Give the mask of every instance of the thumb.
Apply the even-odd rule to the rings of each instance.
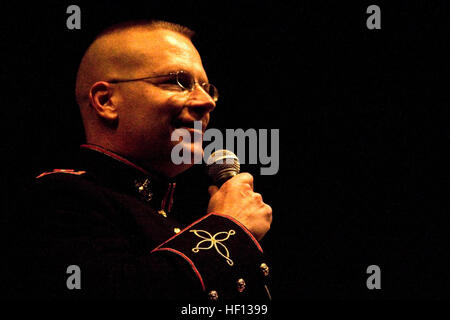
[[[210,185],[212,186],[209,186],[208,191],[210,195],[211,198],[219,189],[217,186],[213,185]]]

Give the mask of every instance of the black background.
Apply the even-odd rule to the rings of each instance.
[[[209,79],[219,88],[221,96],[209,127],[230,128],[280,129],[280,169],[276,176],[260,176],[258,166],[242,166],[255,176],[255,188],[273,208],[273,225],[261,244],[271,258],[272,294],[275,300],[298,299],[368,299],[449,298],[450,276],[448,237],[450,225],[448,195],[449,82],[448,78],[449,4],[445,1],[362,2],[350,5],[335,1],[270,2],[150,1],[39,2],[29,4],[10,3],[2,6],[1,120],[2,124],[2,224],[7,228],[8,217],[18,201],[28,200],[20,188],[43,170],[67,167],[70,156],[84,140],[81,120],[74,96],[75,74],[83,53],[96,33],[111,24],[125,20],[156,18],[183,24],[196,31],[195,43],[201,54]],[[180,177],[176,206],[202,211],[207,200],[207,180],[201,168],[195,168]],[[377,4],[381,9],[382,30],[367,30],[367,6]],[[67,8],[72,3],[81,7],[81,30],[66,29]],[[366,268],[373,263],[381,268],[381,290],[368,290]]]

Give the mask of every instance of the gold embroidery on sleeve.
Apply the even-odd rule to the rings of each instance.
[[[230,254],[227,248],[222,242],[228,240],[230,236],[236,234],[235,230],[230,230],[227,232],[218,232],[213,236],[208,232],[204,230],[190,230],[190,232],[194,232],[194,234],[204,240],[199,241],[196,246],[191,250],[195,253],[197,253],[201,250],[208,250],[214,247],[219,254],[226,259],[227,263],[232,267],[234,263],[229,257]],[[219,238],[222,236],[224,238]],[[204,246],[200,245],[204,244]]]

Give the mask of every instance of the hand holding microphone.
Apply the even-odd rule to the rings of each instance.
[[[208,166],[208,173],[213,180],[215,185],[210,186],[208,190],[211,196],[208,207],[208,212],[216,212],[230,216],[237,220],[241,223],[254,235],[257,240],[261,240],[270,228],[272,220],[272,208],[268,205],[264,203],[261,194],[253,192],[253,176],[248,173],[239,173],[240,167],[237,156],[233,153],[227,150],[220,150],[213,153],[209,158],[207,162]]]

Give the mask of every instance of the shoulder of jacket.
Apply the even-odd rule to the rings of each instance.
[[[77,189],[84,189],[90,186],[94,187],[96,185],[94,176],[86,170],[70,169],[53,169],[53,170],[40,173],[39,175],[35,176],[34,180],[32,184],[39,189],[67,189],[69,190],[74,188]]]
[[[59,174],[61,174],[68,175],[66,174],[79,176],[87,174],[86,173],[86,171],[82,170],[77,171],[74,169],[54,169],[51,171],[47,171],[42,173],[35,177],[37,179],[50,175]]]

